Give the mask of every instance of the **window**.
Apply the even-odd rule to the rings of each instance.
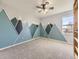
[[[66,33],[73,33],[73,16],[68,16],[70,17],[63,17],[62,20],[62,31]]]

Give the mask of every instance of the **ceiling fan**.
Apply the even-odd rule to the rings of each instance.
[[[46,9],[51,10],[55,9],[54,8],[53,6],[48,8],[47,6],[50,4],[48,1],[42,0],[42,4],[40,6],[36,6],[36,8],[40,9],[39,13],[40,12],[43,10],[44,12]]]

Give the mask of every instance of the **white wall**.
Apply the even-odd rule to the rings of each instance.
[[[31,24],[39,24],[40,22],[41,21],[37,18],[29,16],[30,17],[24,18],[26,19],[21,21],[25,24],[26,23],[28,23],[29,27]]]
[[[51,0],[53,3],[54,7],[53,14],[56,14],[68,11],[73,9],[73,0]],[[52,12],[51,11],[51,13],[52,13]]]
[[[65,17],[73,15],[73,11],[69,10],[71,11],[68,11],[57,14],[45,17],[40,18],[40,22],[42,23],[45,28],[48,23],[56,24],[59,29],[62,30],[62,17]]]
[[[40,21],[46,29],[46,25],[49,23],[56,24],[59,28],[60,30],[62,25],[61,16],[59,15],[54,15],[52,16],[48,16],[44,18],[41,18]]]
[[[39,13],[34,13],[37,12],[37,9],[34,7],[39,4],[36,2],[41,2],[41,0],[39,1],[40,0],[35,1],[37,0],[6,0],[8,1],[4,0],[0,0],[0,8],[4,8],[10,20],[11,19],[15,16],[18,18],[20,17],[22,19],[23,23],[26,22],[31,23],[29,24],[34,23],[39,23],[40,20],[38,18],[42,17],[41,19],[43,24],[44,21],[45,23],[45,24],[49,22],[51,22],[52,19],[52,23],[56,23],[56,24],[59,28],[61,30],[60,26],[61,28],[61,15],[54,15],[57,14],[61,13],[65,11],[72,10],[73,8],[73,0],[47,0],[50,1],[51,4],[49,5],[52,6],[53,5],[54,6],[54,10],[48,13],[48,15],[51,15],[46,17],[45,16],[44,14],[43,18],[42,15],[37,14]],[[44,19],[46,20],[43,20]],[[45,22],[46,21],[48,22]]]
[[[23,23],[27,22],[29,25],[33,23],[38,24],[39,24],[39,22],[38,18],[34,17],[34,16],[31,9],[34,9],[31,7],[34,7],[30,4],[32,3],[33,4],[32,2],[28,1],[26,1],[26,4],[24,1],[20,0],[21,1],[17,0],[6,0],[8,1],[2,0],[0,6],[0,12],[2,8],[3,9],[4,9],[8,16],[10,20],[14,17],[18,18],[16,19],[21,19]],[[29,2],[30,2],[30,3],[29,4]],[[29,8],[28,9],[28,7],[29,7]]]
[[[41,1],[43,0],[6,0],[8,1],[4,0],[0,0],[1,4],[2,4],[2,8],[5,8],[6,12],[8,13],[9,17],[10,18],[14,16],[18,16],[16,17],[21,16],[23,18],[28,17],[26,16],[31,16],[38,17],[47,16],[39,13],[38,12],[38,8],[37,10],[36,6],[41,4]],[[54,10],[48,12],[48,15],[51,15],[59,13],[70,10],[74,9],[73,8],[73,0],[47,0],[51,3],[48,5],[49,7],[54,6]],[[39,3],[40,3],[40,4],[39,4]]]

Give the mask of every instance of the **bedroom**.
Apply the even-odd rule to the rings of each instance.
[[[74,42],[74,28],[73,30],[74,24],[74,20],[73,7],[74,1],[72,0],[41,0],[10,0],[0,0],[0,34],[1,32],[0,37],[0,59],[31,59],[74,59],[74,48],[73,50]]]

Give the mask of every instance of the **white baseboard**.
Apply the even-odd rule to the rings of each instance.
[[[44,39],[48,39],[45,37],[36,37],[38,38],[33,38],[22,42],[11,45],[3,48],[0,48],[0,51],[3,50],[13,47],[17,46],[18,45],[26,43],[34,40],[43,38]],[[67,42],[57,40],[48,38],[50,40],[51,40],[62,43],[67,44]]]
[[[12,45],[2,48],[0,48],[0,51],[3,50],[16,46],[21,44],[29,42],[40,38],[41,37],[36,37],[38,38],[33,38],[26,41],[25,41],[18,43]]]

